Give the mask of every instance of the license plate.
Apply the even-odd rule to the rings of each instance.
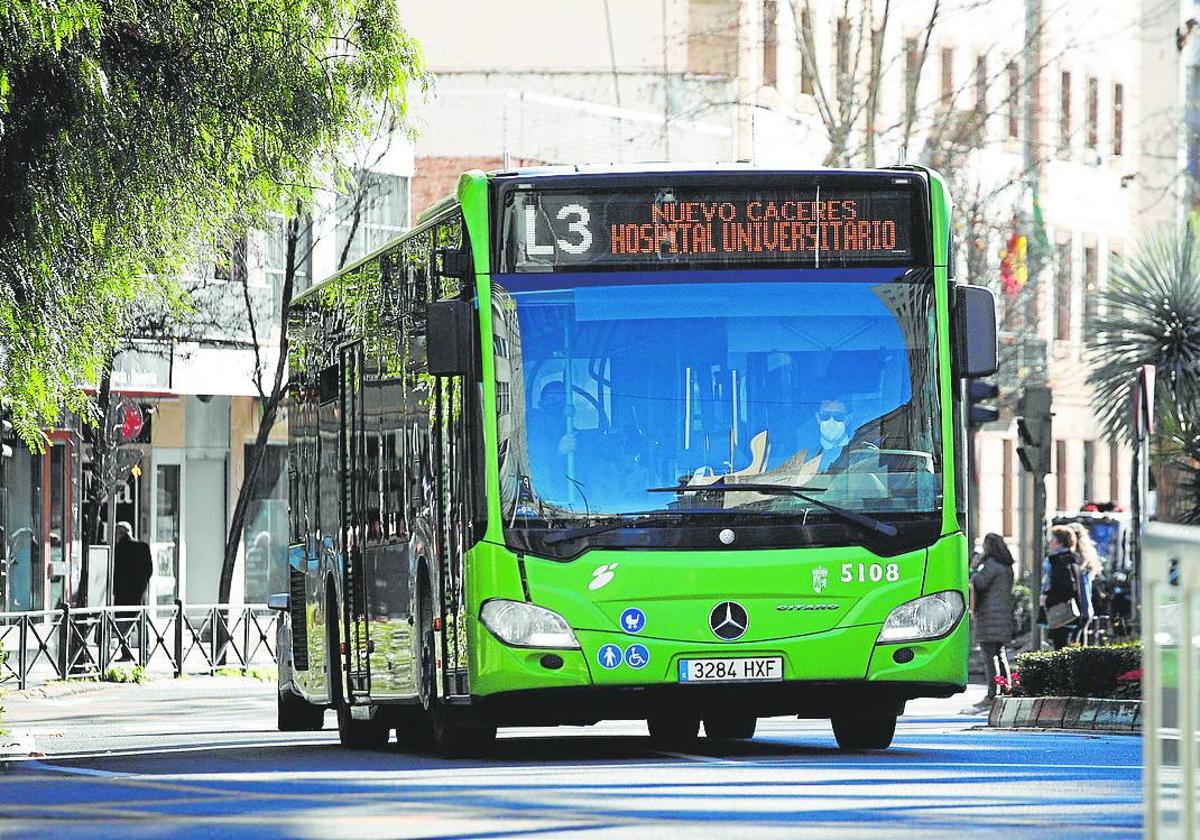
[[[759,657],[757,658],[721,658],[687,659],[679,660],[679,682],[737,682],[760,681],[781,681],[783,677],[783,657]]]

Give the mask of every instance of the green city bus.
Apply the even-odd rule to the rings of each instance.
[[[556,167],[461,175],[455,193],[424,212],[409,232],[294,299],[289,316],[290,592],[271,599],[280,621],[279,727],[286,730],[320,729],[324,710],[334,708],[343,745],[382,746],[394,729],[401,740],[455,754],[483,748],[503,725],[587,725],[608,719],[645,720],[655,743],[680,746],[698,737],[750,739],[761,716],[828,718],[843,749],[886,749],[907,699],[959,693],[967,678],[964,380],[996,370],[995,310],[990,292],[954,281],[949,194],[937,173],[916,167],[863,170],[767,170],[743,166],[659,167]]]

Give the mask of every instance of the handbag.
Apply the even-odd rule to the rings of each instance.
[[[1074,598],[1049,606],[1046,610],[1047,626],[1051,629],[1057,629],[1076,622],[1080,616],[1079,608]]]

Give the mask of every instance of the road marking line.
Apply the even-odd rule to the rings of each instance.
[[[234,742],[223,744],[193,744],[153,749],[134,747],[96,752],[71,752],[57,753],[49,756],[55,760],[70,759],[91,759],[102,760],[114,757],[153,755],[177,753],[255,748],[308,746],[323,746],[337,743],[336,739],[330,738],[317,740],[257,741]],[[6,761],[28,761],[27,756],[0,756],[0,765]]]
[[[37,760],[28,761],[28,766],[40,770],[55,772],[64,774],[108,778],[127,778],[136,775],[131,773],[84,768],[69,767],[45,763]]]
[[[655,754],[707,764],[730,765],[744,763],[728,759],[718,757],[697,755],[680,752],[661,750],[654,750]]]

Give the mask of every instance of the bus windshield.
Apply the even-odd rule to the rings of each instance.
[[[804,269],[496,275],[492,297],[502,509],[506,524],[541,520],[545,527],[565,527],[663,509],[732,516],[747,514],[820,516],[823,510],[792,494],[747,491],[702,493],[707,485],[786,485],[851,511],[904,514],[936,511],[941,503],[940,413],[937,388],[933,283],[928,269],[852,268],[831,270]],[[679,487],[674,496],[654,488]]]

